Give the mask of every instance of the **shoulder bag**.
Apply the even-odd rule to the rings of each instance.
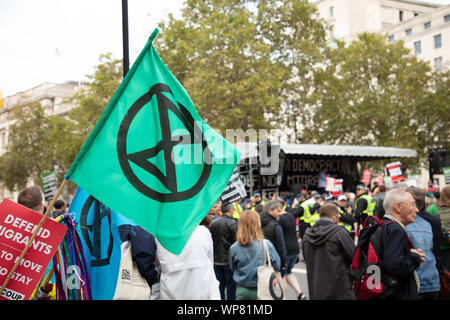
[[[271,264],[270,255],[267,244],[267,240],[263,239],[263,265],[258,267],[257,272],[257,296],[258,300],[282,300],[284,296],[282,285],[282,278],[280,273],[274,270]]]

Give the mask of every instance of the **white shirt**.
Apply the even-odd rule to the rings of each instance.
[[[213,265],[214,260],[213,251],[213,242],[209,229],[200,224],[194,231],[180,254],[176,255],[168,251],[157,241],[157,253],[161,268],[160,289],[160,300],[220,300],[219,283],[216,278]]]

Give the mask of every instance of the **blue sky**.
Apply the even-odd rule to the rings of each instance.
[[[121,0],[0,0],[0,88],[4,97],[34,87],[44,82],[52,82],[56,83],[71,80],[85,80],[85,75],[91,73],[101,53],[110,52],[117,58],[122,58],[122,37]],[[129,15],[130,67],[147,41],[149,35],[161,20],[166,19],[169,13],[179,16],[183,0],[128,0]],[[450,0],[437,0],[429,1],[421,0],[425,2],[450,4]]]

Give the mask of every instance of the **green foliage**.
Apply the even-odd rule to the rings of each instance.
[[[253,1],[245,0],[219,1],[187,0],[182,12],[182,17],[178,20],[171,16],[168,22],[159,26],[162,30],[156,41],[159,54],[174,74],[187,90],[200,114],[211,126],[224,132],[227,128],[253,129],[269,128],[271,120],[277,120],[284,100],[296,88],[303,83],[306,89],[309,85],[304,75],[310,72],[309,66],[317,62],[320,50],[325,44],[324,38],[325,34],[323,25],[311,17],[316,9],[305,0],[299,1]]]
[[[41,185],[42,174],[49,171],[56,169],[61,181],[67,163],[67,156],[69,153],[70,147],[67,141],[70,136],[70,132],[64,131],[68,128],[64,118],[49,116],[46,115],[42,106],[38,103],[33,103],[29,105],[17,107],[12,111],[12,117],[17,121],[10,127],[9,136],[9,141],[6,153],[0,157],[0,178],[8,189],[12,190],[25,187],[30,177],[36,185]]]
[[[110,53],[100,55],[99,63],[95,68],[93,74],[87,76],[89,80],[83,87],[84,88],[77,93],[69,100],[77,106],[69,112],[69,117],[73,122],[72,129],[72,133],[80,137],[83,141],[87,138],[114,94],[122,79],[122,61],[118,59],[114,59]]]
[[[111,54],[100,55],[100,61],[92,75],[88,75],[89,82],[85,84],[84,88],[67,101],[78,105],[69,112],[69,117],[46,115],[43,108],[39,103],[15,107],[10,117],[17,121],[10,127],[7,151],[0,158],[0,179],[9,190],[19,189],[25,187],[29,179],[33,180],[35,184],[41,185],[42,174],[49,171],[55,170],[60,183],[82,146],[85,140],[100,117],[121,81],[122,73],[121,61],[112,58]],[[68,185],[68,190],[73,191],[73,185]]]
[[[436,145],[448,144],[448,119],[449,109],[448,88],[445,88],[445,81],[441,73],[432,73],[429,64],[418,59],[400,42],[389,42],[384,35],[365,33],[345,47],[344,43],[338,43],[337,48],[331,52],[329,62],[316,80],[316,89],[314,95],[316,106],[313,112],[313,121],[305,122],[304,139],[310,143],[326,143],[387,146],[417,149],[420,160],[426,160],[426,148]],[[416,160],[405,160],[404,163],[413,164]],[[440,89],[434,90],[437,84],[440,84]]]
[[[180,20],[170,16],[168,22],[160,24],[160,32],[155,41],[155,47],[170,70],[186,89],[200,114],[210,125],[224,134],[226,129],[292,129],[292,119],[303,126],[301,134],[304,143],[319,143],[386,146],[410,148],[418,151],[419,159],[402,160],[403,164],[410,167],[426,162],[428,148],[439,147],[449,148],[448,129],[450,121],[450,71],[432,72],[429,64],[419,60],[400,42],[387,41],[386,37],[378,34],[365,33],[348,45],[336,40],[334,48],[329,47],[325,39],[327,27],[321,20],[314,18],[317,8],[306,0],[186,0]],[[66,117],[47,116],[39,103],[17,108],[13,116],[17,121],[10,129],[7,152],[0,157],[0,178],[9,190],[24,187],[30,177],[39,185],[42,173],[56,169],[59,180],[63,177],[114,94],[122,79],[122,60],[114,59],[110,53],[100,56],[99,62],[81,90],[69,100],[76,105]],[[373,162],[380,168],[385,162]]]

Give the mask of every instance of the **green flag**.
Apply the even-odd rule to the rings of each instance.
[[[155,29],[144,48],[121,84],[77,156],[65,178],[74,182],[100,201],[135,222],[154,235],[165,248],[175,254],[179,254],[194,230],[220,196],[240,158],[240,153],[228,142],[201,119],[187,93],[161,60],[151,42],[159,30]]]

